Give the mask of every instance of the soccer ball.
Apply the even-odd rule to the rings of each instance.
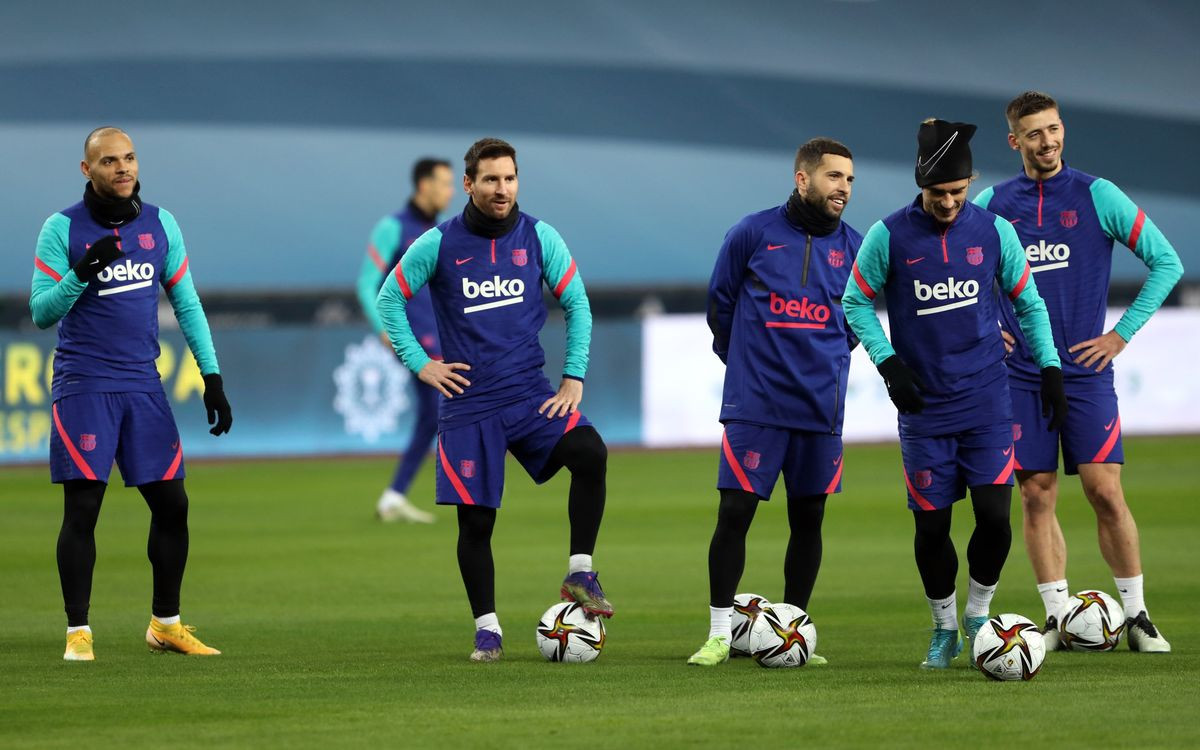
[[[548,661],[579,663],[593,661],[598,657],[606,642],[606,635],[603,623],[597,618],[588,617],[582,606],[576,602],[561,602],[552,606],[543,614],[536,628],[536,638],[539,650]]]
[[[751,593],[743,593],[735,596],[731,623],[732,631],[731,654],[745,656],[750,656],[749,636],[752,625],[763,608],[771,606],[765,597]]]
[[[991,618],[981,627],[973,642],[972,657],[975,664],[982,673],[992,679],[1000,681],[1030,680],[1038,674],[1045,658],[1045,646],[1042,633],[1031,620],[1016,614],[1002,614]]]
[[[1125,619],[1123,607],[1107,593],[1093,590],[1084,590],[1076,593],[1068,600],[1059,619],[1060,640],[1065,647],[1072,650],[1109,651],[1116,648],[1124,631]]]
[[[816,629],[810,617],[801,608],[786,604],[772,604],[764,608],[754,620],[750,628],[749,641],[750,651],[755,660],[762,666],[771,668],[803,666],[815,650],[817,639]]]

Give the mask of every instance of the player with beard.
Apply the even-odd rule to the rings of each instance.
[[[1065,473],[1079,475],[1084,494],[1096,515],[1100,552],[1109,566],[1123,603],[1130,649],[1143,652],[1170,652],[1170,645],[1149,618],[1145,601],[1138,529],[1127,504],[1121,482],[1122,449],[1120,420],[1110,363],[1158,309],[1184,272],[1178,254],[1149,217],[1112,182],[1072,169],[1061,160],[1065,131],[1055,99],[1033,90],[1017,96],[1006,108],[1009,147],[1021,154],[1023,172],[979,194],[975,202],[1010,221],[1020,239],[1046,304],[1060,357],[1064,362],[1064,386],[1070,409],[1065,425],[1049,431],[1037,408],[1037,368],[1008,304],[1000,304],[1001,325],[1014,344],[1009,361],[1018,480],[1021,490],[1026,546],[1046,612],[1047,647],[1058,647],[1057,619],[1069,597],[1066,573],[1066,543],[1056,515],[1058,456],[1060,442]],[[1150,269],[1143,288],[1112,329],[1104,332],[1114,242],[1121,242]]]
[[[950,535],[952,507],[969,489],[976,524],[967,549],[970,578],[962,628],[968,645],[985,622],[1012,541],[1009,520],[1014,465],[1005,348],[996,324],[998,314],[992,288],[995,283],[1012,302],[1040,372],[1040,407],[1052,427],[1061,423],[1066,413],[1060,361],[1054,348],[1047,316],[1015,232],[1007,221],[965,200],[974,176],[969,142],[976,126],[929,119],[919,127],[915,179],[921,191],[913,202],[873,225],[865,237],[843,299],[848,320],[884,378],[889,395],[899,411],[899,433],[905,481],[915,525],[914,554],[935,624],[923,669],[946,669],[965,645],[959,635],[955,589],[959,561]],[[892,337],[889,342],[876,315],[872,300],[884,291]]]
[[[719,252],[709,287],[708,321],[714,337],[713,350],[726,366],[720,421],[724,424],[717,485],[720,495],[716,528],[709,547],[710,629],[706,643],[687,660],[689,665],[716,666],[729,659],[734,596],[744,568],[746,537],[759,503],[769,500],[781,471],[784,478],[790,533],[784,564],[783,601],[807,610],[822,558],[821,528],[827,495],[841,491],[842,463],[841,433],[852,337],[841,309],[841,298],[862,236],[840,219],[852,192],[854,177],[852,154],[844,145],[828,138],[816,138],[799,147],[794,163],[795,189],[785,204],[746,216],[729,231]],[[825,659],[813,654],[809,664],[825,663]]]

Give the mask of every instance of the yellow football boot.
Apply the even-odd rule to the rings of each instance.
[[[173,652],[188,655],[220,655],[220,651],[206,645],[193,635],[195,630],[193,626],[176,623],[169,625],[162,624],[153,616],[146,632],[146,642],[152,652]]]
[[[80,630],[66,634],[66,648],[63,659],[69,661],[94,661],[93,644],[93,636],[89,630]]]

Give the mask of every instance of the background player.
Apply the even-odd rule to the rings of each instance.
[[[496,661],[502,654],[502,632],[496,612],[491,537],[503,490],[505,452],[510,450],[534,480],[542,484],[565,466],[571,473],[568,507],[570,523],[570,556],[561,594],[580,603],[592,615],[612,616],[612,609],[592,568],[592,554],[604,509],[607,455],[604,441],[579,410],[591,336],[591,312],[584,286],[565,243],[553,227],[520,211],[517,205],[518,179],[515,148],[500,139],[485,138],[472,145],[465,157],[464,189],[470,198],[462,214],[423,234],[409,249],[381,289],[378,302],[385,329],[403,362],[444,396],[439,411],[437,503],[458,505],[458,561],[476,624],[474,661]],[[565,310],[567,349],[561,385],[556,393],[542,372],[545,356],[537,337],[548,315],[540,291],[544,282]],[[446,362],[431,359],[414,336],[405,313],[409,299],[428,283]]]
[[[760,500],[768,501],[780,472],[784,472],[790,533],[784,567],[784,601],[807,610],[822,556],[821,527],[827,495],[840,490],[842,471],[841,430],[850,357],[849,330],[839,303],[862,235],[840,220],[854,182],[852,154],[842,143],[820,137],[799,147],[794,164],[795,189],[785,204],[747,216],[730,230],[720,251],[710,283],[708,321],[714,336],[713,350],[727,364],[720,419],[724,424],[718,483],[720,498],[717,526],[709,548],[710,630],[708,641],[687,663],[711,667],[729,659],[733,601],[744,566],[746,537]],[[809,663],[825,663],[823,658],[814,654]]]
[[[41,329],[59,322],[52,386],[51,480],[64,486],[64,518],[57,544],[57,559],[68,624],[65,659],[88,661],[95,659],[88,615],[96,553],[94,531],[114,458],[127,486],[136,486],[152,512],[147,552],[153,568],[152,615],[145,639],[152,650],[207,655],[221,653],[201,643],[179,619],[180,591],[189,545],[182,445],[154,362],[158,356],[158,285],[165,291],[206,384],[203,399],[213,436],[228,432],[232,420],[206,318],[194,287],[182,235],[174,218],[167,210],[141,202],[137,159],[130,136],[115,127],[101,127],[86,137],[81,171],[88,179],[82,201],[47,218],[38,238],[30,302],[33,319]]]
[[[453,195],[452,172],[448,161],[425,157],[414,164],[412,170],[413,193],[404,209],[381,219],[373,229],[361,267],[357,284],[357,293],[364,313],[387,347],[391,346],[376,307],[376,298],[388,272],[393,268],[416,238],[435,225],[438,214],[448,206]],[[420,523],[432,523],[435,516],[414,506],[407,498],[408,489],[419,470],[436,435],[438,391],[430,385],[415,382],[416,415],[412,435],[399,461],[391,483],[378,500],[376,510],[378,519],[385,521],[403,520]],[[409,323],[421,346],[432,359],[440,359],[442,354],[428,291],[419,291],[408,304],[406,312]]]
[[[955,591],[958,561],[950,534],[952,507],[969,486],[976,525],[967,550],[970,578],[963,628],[968,642],[984,623],[1012,540],[1009,519],[1013,466],[1012,421],[1002,340],[996,328],[996,302],[991,290],[995,281],[1012,301],[1042,376],[1042,411],[1056,427],[1066,411],[1059,357],[1054,349],[1048,319],[1015,232],[1008,222],[965,201],[973,173],[969,143],[976,126],[928,119],[919,129],[916,181],[922,192],[911,204],[871,226],[864,240],[843,297],[847,319],[885,380],[890,396],[898,409],[903,468],[916,529],[914,553],[935,624],[924,668],[947,668],[964,645],[959,637]],[[881,290],[886,294],[892,343],[885,337],[871,302]]]
[[[1047,614],[1045,633],[1051,648],[1057,646],[1057,615],[1069,596],[1066,574],[1066,543],[1056,516],[1058,447],[1061,440],[1065,473],[1079,475],[1083,490],[1096,515],[1100,550],[1112,573],[1124,606],[1131,650],[1168,653],[1170,646],[1150,620],[1144,600],[1138,529],[1124,498],[1120,475],[1123,459],[1120,421],[1110,362],[1161,305],[1184,271],[1177,253],[1148,216],[1114,184],[1068,167],[1061,161],[1065,132],[1056,101],[1042,92],[1027,91],[1011,101],[1006,109],[1010,146],[1020,153],[1024,169],[1019,175],[979,194],[975,202],[1009,220],[1020,238],[1048,309],[1056,345],[1064,364],[1064,385],[1071,411],[1059,430],[1048,430],[1037,409],[1036,366],[1007,304],[1000,304],[1002,327],[1015,338],[1009,367],[1014,416],[1013,430],[1024,514],[1024,538]],[[1122,242],[1151,269],[1142,289],[1111,331],[1103,332],[1114,241]]]

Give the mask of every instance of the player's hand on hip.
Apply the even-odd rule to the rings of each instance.
[[[1115,356],[1122,352],[1127,343],[1120,335],[1113,330],[1095,338],[1078,343],[1068,349],[1069,353],[1081,352],[1073,361],[1077,364],[1090,369],[1095,364],[1099,364],[1094,368],[1098,372],[1103,371]]]
[[[544,414],[549,419],[565,416],[576,411],[582,399],[583,387],[583,382],[575,379],[563,377],[558,392],[539,407],[538,414]]]
[[[1041,389],[1042,417],[1049,417],[1048,430],[1053,431],[1059,430],[1065,421],[1068,410],[1068,403],[1065,395],[1062,370],[1057,367],[1048,367],[1041,370]]]
[[[115,235],[105,235],[90,246],[80,260],[73,268],[77,277],[86,283],[91,281],[106,267],[123,255],[120,246],[120,238]]]
[[[208,424],[214,425],[209,432],[214,436],[229,432],[232,424],[232,410],[223,390],[223,381],[221,375],[215,373],[202,376],[205,386],[203,400],[207,413]]]
[[[422,382],[434,387],[447,398],[452,398],[456,394],[463,394],[463,388],[470,386],[470,381],[457,372],[471,370],[469,365],[462,363],[446,363],[436,360],[431,360],[418,372],[418,379]]]
[[[899,356],[894,354],[879,364],[877,369],[883,377],[889,396],[894,404],[901,413],[920,413],[926,404],[919,391],[926,387],[917,374],[902,361]]]
[[[1016,340],[1014,336],[1009,332],[1001,328],[1001,335],[1005,348],[1006,356],[1011,355],[1015,348]]]

